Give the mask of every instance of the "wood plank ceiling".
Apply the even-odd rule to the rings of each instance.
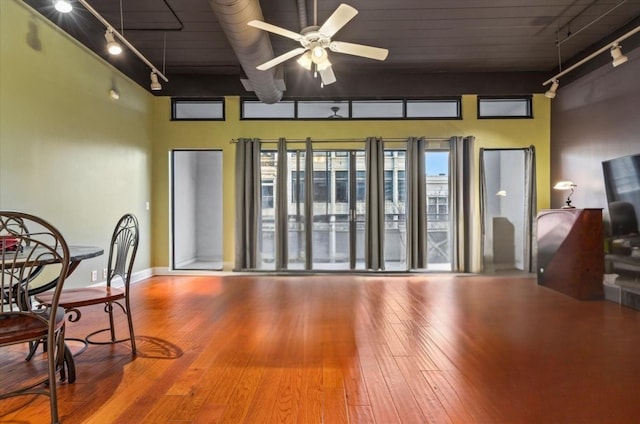
[[[474,88],[477,93],[492,89],[498,94],[531,88],[543,92],[541,83],[557,71],[559,60],[566,64],[571,58],[577,59],[602,46],[610,35],[638,25],[640,0],[495,0],[482,2],[475,0],[347,0],[360,13],[333,38],[338,40],[389,48],[388,60],[381,62],[333,53],[331,59],[339,84],[329,90],[304,90],[296,79],[300,70],[294,59],[285,63],[287,96],[350,96],[371,93],[375,95],[443,95]],[[248,94],[239,83],[243,71],[210,5],[208,0],[88,0],[90,4],[118,30],[123,30],[127,39],[159,69],[163,69],[171,81],[166,90],[173,95],[196,95],[200,89],[206,95]],[[50,0],[24,0],[104,58],[104,27],[96,24],[86,12],[79,17],[59,16],[53,13]],[[298,32],[302,27],[296,0],[270,0],[260,2],[265,21]],[[131,56],[121,59],[107,59],[141,83],[148,84],[148,70],[138,73],[139,66],[121,62],[137,60]],[[317,0],[317,20],[320,25],[340,4],[341,0]],[[270,35],[274,53],[278,55],[298,46],[295,41],[275,35]],[[307,0],[305,6],[307,23],[314,24],[314,1]],[[527,83],[500,87],[490,82],[496,75],[505,82],[522,81]],[[379,83],[382,76],[391,88],[382,90]],[[475,84],[467,83],[475,77]]]

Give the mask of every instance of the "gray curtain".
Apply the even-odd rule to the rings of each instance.
[[[425,139],[412,137],[407,140],[406,167],[406,192],[407,196],[406,205],[406,217],[407,265],[408,269],[427,268],[427,217],[425,167]]]
[[[259,227],[259,221],[261,202],[260,148],[260,139],[239,139],[236,145],[236,165],[235,170],[236,192],[236,215],[235,238],[235,270],[253,269],[257,266]]]
[[[525,268],[529,272],[534,272],[537,268],[535,258],[537,257],[536,226],[537,202],[537,190],[536,159],[535,148],[532,144],[528,149],[525,149],[525,188],[528,199],[528,207],[525,211],[525,221],[528,226],[525,230],[525,261],[526,259]]]
[[[366,141],[365,148],[365,156],[367,176],[366,180],[365,225],[365,268],[375,270],[384,270],[384,264],[385,201],[384,196],[384,146],[382,138],[369,137]]]
[[[451,202],[450,209],[453,225],[451,229],[452,245],[452,272],[472,272],[474,267],[473,254],[480,255],[480,247],[474,245],[473,231],[475,218],[473,190],[474,184],[474,165],[473,156],[475,139],[472,135],[468,137],[451,137],[450,142],[450,176],[451,180],[450,193]]]
[[[274,236],[275,248],[275,266],[276,270],[282,270],[287,269],[288,263],[288,230],[287,177],[287,152],[286,141],[283,137],[278,140],[277,153],[277,166],[276,177],[275,200],[275,232]]]
[[[305,215],[305,270],[312,270],[312,257],[313,221],[313,151],[311,139],[307,137],[305,145],[305,180],[304,178],[305,185],[304,189],[305,193],[304,211]]]

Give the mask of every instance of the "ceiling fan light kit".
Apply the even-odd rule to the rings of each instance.
[[[368,58],[382,61],[386,59],[388,53],[387,49],[357,44],[335,41],[331,39],[339,30],[359,13],[353,6],[342,3],[338,7],[322,26],[308,26],[298,33],[261,21],[255,20],[248,22],[249,26],[276,34],[299,42],[301,46],[274,58],[258,66],[258,70],[267,70],[301,54],[297,61],[304,69],[311,70],[315,64],[315,72],[321,75],[322,86],[337,82],[328,57],[327,48],[333,52]]]

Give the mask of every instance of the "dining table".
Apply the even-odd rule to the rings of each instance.
[[[94,258],[104,254],[104,249],[96,246],[76,245],[68,245],[69,253],[69,265],[66,277],[67,278],[75,271],[83,260]],[[22,260],[27,261],[35,268],[31,275],[29,279],[34,280],[45,265],[57,262],[52,255],[43,250],[43,254],[37,254],[37,249],[30,251],[29,257],[21,258],[20,254],[16,255],[16,260]],[[61,378],[66,379],[69,383],[73,383],[76,379],[75,364],[72,353],[67,344],[65,342],[64,357],[64,363],[66,366],[66,371],[63,366]],[[45,292],[54,288],[57,283],[57,277],[52,280],[36,286],[29,287],[28,294],[30,298],[35,295]],[[37,348],[37,343],[31,347],[27,360],[28,360],[34,355]]]

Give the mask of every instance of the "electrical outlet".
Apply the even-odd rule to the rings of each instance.
[[[97,281],[98,275],[97,270],[93,270],[91,273],[91,281],[93,282]]]
[[[104,268],[102,272],[102,278],[105,279],[107,278],[108,273],[108,269],[106,268]]]

